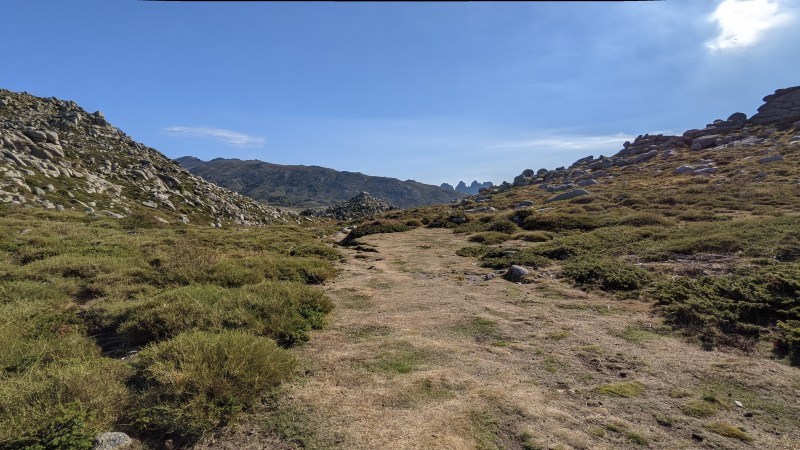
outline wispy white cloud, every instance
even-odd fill
[[[609,135],[551,135],[540,138],[525,140],[501,142],[490,146],[497,149],[508,148],[516,148],[525,149],[532,148],[560,150],[601,150],[611,148],[615,146],[621,148],[624,141],[631,140],[636,136],[631,136],[620,133]]]
[[[254,148],[263,147],[266,141],[263,137],[249,135],[235,131],[215,128],[203,127],[194,127],[175,126],[165,128],[164,131],[176,135],[191,137],[212,138],[235,147],[246,148]]]
[[[711,51],[722,51],[751,46],[759,41],[766,31],[789,23],[793,16],[783,9],[778,0],[723,0],[709,17],[711,22],[716,22],[719,32],[715,39],[706,45]]]

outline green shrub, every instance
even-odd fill
[[[506,269],[512,265],[520,265],[535,268],[546,267],[550,263],[547,259],[539,255],[532,249],[494,249],[487,252],[481,259],[479,265],[482,267],[498,269]]]
[[[781,246],[777,249],[775,258],[779,261],[784,262],[791,262],[800,261],[800,244],[794,243],[796,244],[785,244]]]
[[[479,243],[486,245],[491,245],[500,243],[512,239],[512,235],[502,232],[490,231],[486,232],[480,233],[470,236],[469,241]]]
[[[268,280],[291,281],[312,284],[320,284],[336,275],[336,270],[329,262],[316,258],[312,258],[290,257],[278,255],[271,255],[244,259],[242,262],[248,269],[254,270],[262,274]]]
[[[92,415],[78,403],[71,403],[60,407],[56,416],[51,418],[37,428],[21,436],[4,443],[0,441],[0,450],[22,449],[31,450],[82,450],[92,448],[95,434],[88,424]]]
[[[536,253],[549,259],[558,260],[566,260],[572,258],[580,253],[580,250],[573,246],[560,244],[556,244],[539,247],[535,250]]]
[[[414,228],[404,223],[396,222],[383,222],[378,221],[367,225],[363,225],[351,231],[340,243],[343,246],[353,245],[354,241],[358,238],[373,234],[385,233],[404,232]]]
[[[225,331],[218,333],[196,331],[182,334],[171,340],[151,346],[142,351],[134,361],[135,374],[132,381],[140,392],[140,403],[131,416],[133,428],[145,435],[174,439],[181,444],[193,442],[212,430],[231,422],[242,411],[251,406],[267,392],[289,378],[295,366],[293,358],[268,338],[254,336],[242,331]]]
[[[596,259],[588,258],[570,262],[564,265],[562,275],[573,280],[580,285],[598,285],[601,289],[609,291],[631,291],[640,289],[651,281],[651,275],[645,270],[620,260],[610,259]]]
[[[513,236],[513,239],[516,239],[528,242],[545,242],[551,240],[553,236],[551,233],[539,231],[534,231],[530,232],[526,232],[518,233]]]
[[[183,257],[178,257],[174,260],[168,260],[162,263],[163,277],[170,282],[179,284],[206,283],[214,284],[225,287],[238,287],[246,285],[256,284],[264,280],[294,281],[312,284],[319,284],[335,275],[335,270],[329,261],[324,260],[314,257],[287,256],[273,253],[267,253],[262,255],[237,258],[226,258],[216,255],[200,260],[193,264],[189,261],[182,261]]]
[[[796,365],[800,365],[800,320],[789,320],[784,322],[779,320],[777,323],[777,336],[775,342],[776,351],[780,354],[788,356],[791,362]]]
[[[289,255],[299,257],[314,257],[324,259],[330,261],[338,261],[341,257],[339,252],[332,248],[323,244],[315,243],[306,243],[304,244],[300,244],[294,247],[289,250]]]
[[[65,447],[48,447],[45,443],[56,438],[71,439],[80,437],[83,432],[96,432],[110,427],[128,407],[131,398],[124,383],[130,372],[124,362],[98,357],[90,358],[62,360],[47,366],[35,366],[24,373],[0,378],[0,446],[21,438],[28,442],[38,441],[45,448],[69,448]],[[7,448],[21,448],[13,445]],[[82,414],[88,410],[92,414]]]
[[[513,222],[507,221],[497,221],[490,224],[487,231],[504,233],[508,234],[512,234],[518,230],[518,228]]]
[[[572,230],[578,230],[587,231],[604,226],[596,216],[587,214],[578,214],[558,213],[552,212],[539,215],[531,215],[525,218],[521,227],[527,230],[553,231],[554,232]]]
[[[774,326],[779,321],[800,320],[800,269],[796,268],[762,269],[755,273],[717,277],[683,278],[656,286],[653,293],[671,324],[696,332],[708,346],[717,343],[737,344],[734,337],[739,336],[755,338],[768,327]]]
[[[110,304],[101,304],[91,309],[89,315],[98,328],[117,335],[127,346],[133,347],[171,338],[182,332],[194,330],[244,329],[259,335],[268,336],[287,346],[307,340],[309,329],[322,327],[324,315],[332,310],[332,304],[321,291],[301,284],[280,282],[265,282],[260,284],[231,289],[208,285],[192,285],[166,291],[152,298]]]
[[[665,249],[673,254],[688,255],[700,253],[733,253],[743,249],[743,245],[742,241],[739,237],[731,235],[708,235],[704,236],[700,235],[674,241],[668,244]]]
[[[615,221],[617,225],[641,227],[644,226],[660,226],[667,225],[669,222],[660,215],[652,213],[637,213],[635,214],[623,217]]]
[[[456,251],[456,256],[467,257],[482,257],[487,253],[492,250],[492,248],[484,245],[472,245],[470,246],[466,246],[461,248]]]

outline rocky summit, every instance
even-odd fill
[[[622,149],[613,156],[588,156],[578,160],[567,168],[561,167],[554,170],[541,169],[537,171],[526,169],[510,183],[505,183],[490,190],[490,193],[506,192],[513,187],[536,185],[547,193],[559,193],[546,200],[553,201],[565,200],[589,193],[581,188],[610,181],[619,175],[614,169],[630,172],[639,172],[650,160],[663,161],[659,166],[665,166],[662,171],[668,169],[673,175],[709,175],[719,172],[717,161],[703,156],[706,151],[725,149],[759,149],[758,164],[766,164],[783,160],[784,156],[768,149],[776,150],[782,142],[776,131],[794,128],[800,130],[800,86],[777,90],[774,94],[764,97],[765,104],[758,108],[758,113],[748,119],[746,114],[739,112],[733,113],[726,120],[718,119],[700,129],[689,129],[681,135],[648,134],[640,135],[632,142],[625,142]],[[800,145],[800,132],[788,139],[789,149]],[[673,168],[668,161],[684,162],[686,154],[695,156],[689,164],[675,163]],[[753,155],[743,157],[749,159]]]
[[[361,193],[344,202],[336,204],[321,210],[311,209],[304,210],[301,215],[312,217],[330,218],[342,221],[349,221],[361,219],[379,214],[383,212],[398,209],[397,207],[383,201],[374,197],[367,192],[361,192]]]
[[[460,181],[455,188],[451,185],[447,183],[442,183],[440,186],[441,189],[449,192],[453,191],[469,195],[475,195],[479,193],[481,189],[489,188],[493,186],[493,183],[489,181],[481,183],[474,179],[471,184],[467,185],[464,181]]]
[[[289,213],[267,206],[235,192],[218,186],[188,172],[156,150],[135,141],[107,121],[101,112],[88,113],[74,102],[0,90],[0,203],[42,208],[57,211],[72,210],[118,218],[141,212],[162,220],[207,223],[218,227],[225,223],[256,225],[295,220]]]

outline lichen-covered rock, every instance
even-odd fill
[[[133,442],[131,438],[127,434],[120,432],[104,432],[96,437],[93,445],[92,450],[122,450],[128,448]]]

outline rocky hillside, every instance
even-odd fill
[[[567,168],[562,167],[555,170],[525,170],[513,180],[489,191],[494,194],[508,191],[512,187],[535,185],[544,192],[553,194],[543,202],[569,199],[589,194],[603,185],[618,184],[618,179],[626,174],[650,173],[654,177],[662,178],[677,176],[709,176],[711,181],[718,185],[734,181],[758,184],[778,181],[779,177],[769,177],[768,172],[760,168],[773,167],[784,160],[788,154],[796,154],[800,148],[800,133],[786,137],[782,132],[791,129],[800,130],[800,86],[779,90],[764,98],[765,103],[750,120],[745,113],[738,112],[731,114],[726,120],[718,119],[700,129],[689,129],[681,135],[640,135],[632,142],[625,142],[622,149],[612,157],[588,156],[577,161]],[[796,187],[800,180],[788,178],[783,181]],[[744,168],[748,161],[757,165]]]
[[[88,113],[73,102],[0,90],[0,203],[39,207],[52,210],[74,210],[120,218],[139,211],[164,220],[209,223],[219,227],[223,223],[254,225],[291,220],[287,213],[264,205],[191,174],[156,150],[139,143],[108,123],[101,112]]]
[[[477,257],[479,266],[497,269],[520,282],[550,272],[569,283],[653,302],[669,324],[700,339],[707,346],[732,346],[754,351],[762,343],[774,342],[776,356],[789,354],[792,362],[800,366],[800,232],[800,86],[781,90],[764,98],[765,103],[752,118],[739,112],[679,135],[640,135],[613,156],[586,157],[558,170],[525,170],[511,182],[483,191],[479,195],[450,205],[387,213],[384,218],[389,223],[372,223],[375,232],[404,231],[413,219],[432,228],[452,228],[478,245],[460,250],[460,256]]]
[[[330,218],[342,221],[349,221],[361,219],[368,217],[374,216],[383,212],[394,210],[398,208],[374,197],[367,192],[363,192],[344,202],[338,203],[323,209],[308,209],[301,212],[302,216]]]
[[[256,160],[224,159],[220,158],[205,162],[193,157],[183,157],[176,160],[186,169],[195,174],[252,198],[274,205],[303,208],[312,208],[330,206],[336,203],[345,201],[365,191],[377,198],[393,205],[404,208],[425,205],[448,203],[454,199],[464,198],[466,194],[443,190],[438,187],[410,180],[402,181],[394,178],[370,176],[359,173],[341,171],[315,166],[289,165],[279,165]]]

